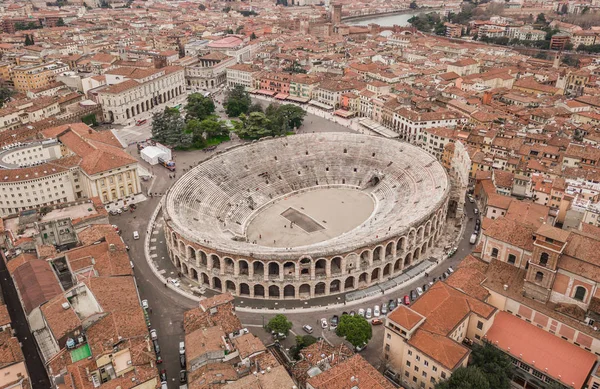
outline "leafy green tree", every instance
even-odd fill
[[[5,85],[4,84],[0,84],[0,108],[4,106],[4,104],[8,102],[14,94],[14,90],[13,90],[9,88]]]
[[[163,112],[158,112],[153,114],[152,131],[152,138],[156,141],[177,148],[186,148],[192,146],[193,135],[185,131],[185,123],[178,110],[174,108],[167,107]]]
[[[418,7],[417,3],[415,3],[417,2],[413,0],[410,4],[409,7],[411,9],[417,9]]]
[[[186,122],[184,131],[192,136],[192,146],[195,148],[202,148],[206,146],[206,141],[203,130],[200,123],[202,123],[197,119],[191,119]]]
[[[229,28],[226,30],[226,34],[230,35],[234,34],[234,33],[233,29]]]
[[[510,389],[511,385],[510,386],[511,379],[514,373],[514,366],[508,357],[499,349],[488,343],[484,343],[484,345],[482,346],[475,344],[471,355],[471,361],[472,365],[478,367],[485,375],[491,388],[496,389]]]
[[[546,18],[544,13],[539,13],[536,18],[536,24],[547,24]]]
[[[341,337],[345,337],[347,341],[351,343],[355,347],[361,346],[367,343],[372,337],[372,328],[369,322],[363,317],[358,315],[354,316],[346,315],[342,315],[338,326],[336,329],[336,334]]]
[[[27,34],[25,36],[25,40],[24,45],[26,46],[30,46],[34,44],[33,39],[29,36],[31,35]]]
[[[484,373],[476,366],[470,366],[465,368],[461,367],[456,370],[447,380],[437,383],[434,389],[496,389],[491,387]]]
[[[248,110],[248,113],[257,112],[263,112],[263,109],[261,104],[257,102],[251,105]]]
[[[210,117],[205,119],[200,122],[200,127],[206,139],[222,137],[228,136],[230,131],[224,121],[220,120],[216,117]]]
[[[255,33],[253,31],[250,36],[250,39],[253,40],[257,39],[257,37]]]
[[[278,107],[277,114],[283,117],[286,121],[286,125],[287,129],[298,128],[302,125],[306,112],[302,108],[292,104],[285,104]]]
[[[65,22],[64,22],[63,18],[59,18],[56,25],[59,27],[63,27],[65,26]]]
[[[201,121],[211,115],[215,112],[215,105],[213,101],[210,97],[206,97],[199,93],[193,93],[188,96],[187,100],[187,104],[185,107],[187,113],[186,116],[187,120],[193,119],[197,119]]]
[[[297,359],[299,359],[299,352],[303,349],[317,342],[318,340],[314,336],[310,335],[305,335],[303,336],[296,336],[296,344],[292,347],[290,351],[291,351],[292,358]]]
[[[282,314],[277,314],[268,322],[267,327],[270,331],[277,333],[281,333],[287,335],[292,327],[292,323],[288,320],[286,316]]]
[[[206,10],[206,6],[204,4],[200,4],[199,6],[199,10],[201,11],[205,11]]]
[[[248,113],[248,110],[252,103],[249,94],[245,91],[244,87],[238,85],[228,92],[225,99],[224,104],[226,113],[230,117],[237,117],[243,113]]]
[[[258,112],[253,112],[248,115],[242,114],[240,116],[240,121],[234,122],[234,131],[239,137],[249,139],[258,139],[263,137],[276,135],[273,132],[273,128],[270,120],[266,117],[264,113]]]

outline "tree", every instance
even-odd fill
[[[57,22],[56,26],[60,27],[64,27],[65,26],[65,22],[64,22],[63,18],[59,18]]]
[[[235,31],[236,34],[239,34],[244,28],[245,27],[241,25],[237,27]]]
[[[187,104],[185,107],[187,113],[186,120],[195,119],[202,121],[215,112],[215,106],[213,101],[210,97],[206,97],[199,93],[193,93],[188,96],[187,100]]]
[[[238,85],[228,92],[226,96],[224,104],[226,113],[230,117],[237,117],[243,113],[248,113],[249,108],[252,103],[249,94],[245,91],[244,87]]]
[[[156,141],[173,147],[182,148],[186,148],[191,146],[193,138],[192,134],[184,131],[186,129],[184,121],[177,109],[166,107],[163,112],[158,112],[153,114],[152,131],[152,138]]]
[[[497,389],[508,389],[512,386],[510,384],[514,371],[514,366],[508,357],[499,349],[488,343],[484,343],[484,345],[482,346],[475,344],[471,354],[471,361],[472,365],[478,367],[485,375],[489,383],[490,388]]]
[[[200,124],[200,128],[206,139],[223,137],[228,136],[230,131],[225,122],[213,116],[203,120],[198,124]]]
[[[206,6],[204,4],[200,4],[199,6],[199,10],[201,11],[205,11],[206,10]]]
[[[204,133],[199,120],[195,119],[191,119],[186,122],[184,131],[192,136],[192,146],[195,148],[202,148],[206,146],[206,140],[203,134]]]
[[[258,112],[253,112],[248,115],[242,114],[240,116],[240,121],[234,123],[234,131],[239,137],[249,139],[258,139],[267,136],[274,136],[273,129],[271,125],[271,121],[266,117],[264,113]]]
[[[14,90],[10,89],[6,86],[2,84],[0,84],[0,108],[3,107],[6,102],[10,101],[11,97],[15,94]]]
[[[310,335],[305,335],[303,336],[296,336],[296,343],[291,349],[291,354],[294,359],[298,359],[299,357],[299,353],[302,349],[307,347],[317,342],[318,340],[314,336]]]
[[[277,114],[283,117],[286,121],[286,125],[287,129],[299,128],[302,124],[306,113],[302,108],[292,104],[285,104],[280,106],[277,110]]]
[[[336,330],[336,335],[343,337],[355,347],[361,346],[367,343],[372,337],[372,328],[369,322],[363,317],[359,315],[352,316],[348,315],[342,315],[338,326]]]
[[[417,9],[418,7],[417,3],[415,3],[417,2],[413,0],[410,4],[409,7],[411,9]]]
[[[292,327],[292,323],[288,320],[286,316],[282,314],[278,314],[269,321],[266,328],[275,333],[281,333],[287,336],[287,335]]]
[[[248,113],[257,112],[263,112],[263,109],[261,104],[257,102],[251,105],[248,110]]]
[[[257,39],[257,37],[255,33],[253,31],[250,36],[250,39],[253,40]]]
[[[470,366],[465,368],[463,367],[458,368],[447,380],[440,382],[435,385],[435,389],[496,389],[491,387],[484,373],[476,366]]]
[[[26,46],[30,46],[34,44],[32,39],[29,34],[26,34],[25,36],[25,40],[24,45]]]
[[[539,13],[536,18],[536,24],[547,24],[547,22],[544,13]]]

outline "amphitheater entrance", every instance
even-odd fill
[[[291,299],[295,298],[295,289],[293,285],[286,285],[284,288],[284,298],[287,299]]]
[[[272,285],[273,286],[269,286],[269,298],[279,298],[280,296],[280,290],[278,286]]]
[[[246,227],[246,236],[249,242],[257,241],[259,245],[274,247],[295,247],[317,243],[336,237],[357,227],[370,217],[374,210],[375,205],[372,198],[368,192],[350,188],[324,188],[314,187],[316,189],[283,197],[272,204],[259,210],[250,218],[250,222]]]
[[[254,296],[257,297],[265,297],[265,290],[263,286],[259,284],[254,286]]]
[[[299,290],[299,297],[304,299],[305,298],[310,298],[310,289],[311,289],[309,284],[301,284]]]
[[[240,286],[240,293],[239,291],[240,296],[249,296],[250,294],[250,290],[249,285],[245,283],[241,283]]]

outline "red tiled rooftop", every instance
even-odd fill
[[[596,363],[597,359],[595,355],[539,328],[505,312],[499,312],[496,316],[493,324],[485,337],[497,347],[536,369],[567,386],[572,386],[576,389],[580,389],[585,385],[587,377]]]

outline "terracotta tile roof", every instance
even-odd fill
[[[7,268],[10,274],[13,275],[16,269],[20,266],[27,262],[38,259],[36,255],[31,253],[23,253],[11,259],[7,264]]]
[[[270,369],[269,373],[261,374],[251,374],[236,381],[226,385],[226,389],[285,389],[294,387],[294,382],[286,371],[285,367],[281,365]],[[261,364],[261,370],[264,370],[262,366]]]
[[[536,228],[547,222],[548,216],[550,211],[549,207],[540,204],[523,201],[512,201],[504,217],[513,220],[530,225]]]
[[[237,380],[239,376],[232,365],[223,363],[212,363],[203,366],[195,370],[188,375],[188,389],[218,389],[223,387],[229,382]]]
[[[10,325],[11,323],[11,319],[6,305],[2,304],[1,306],[0,304],[0,326]]]
[[[479,270],[474,268],[466,267],[464,268],[458,268],[446,281],[447,284],[475,298],[480,301],[486,301],[490,294],[488,290],[482,286],[482,284],[486,278],[485,274]]]
[[[393,321],[409,331],[421,321],[424,317],[411,309],[403,305],[400,305],[388,315],[388,319]]]
[[[225,351],[225,344],[223,339],[226,335],[225,331],[219,325],[206,328],[201,328],[191,333],[187,333],[185,336],[185,345],[186,359],[189,365],[195,359],[206,354],[212,354]]]
[[[506,210],[508,209],[510,204],[514,199],[513,197],[498,194],[496,193],[489,193],[488,198],[487,205],[493,207]]]
[[[233,339],[232,342],[236,349],[238,350],[240,358],[244,359],[254,354],[266,351],[266,347],[259,338],[252,334],[248,333]]]
[[[357,354],[329,369],[306,381],[313,389],[346,389],[356,387],[375,389],[391,389],[396,388],[390,382],[361,356]],[[355,382],[351,381],[354,376]]]
[[[81,327],[81,321],[70,305],[67,300],[63,295],[59,295],[41,306],[41,310],[47,323],[55,338],[58,340],[70,333]],[[69,308],[65,309],[61,305],[65,303],[69,304]]]
[[[235,300],[231,293],[227,292],[228,293],[219,294],[200,301],[199,307],[204,311],[207,311],[211,309],[227,303],[231,303]]]
[[[218,325],[222,327],[227,334],[232,333],[241,329],[242,325],[239,319],[235,314],[233,305],[231,302],[219,305],[216,308],[216,312],[205,311],[200,307],[184,312],[184,329],[185,333],[190,333],[202,328],[206,328]]]
[[[498,218],[484,231],[484,235],[515,246],[530,252],[533,250],[533,235],[535,231],[535,227],[513,220],[505,218]]]
[[[593,354],[560,338],[505,312],[499,312],[496,316],[493,324],[486,334],[487,340],[500,349],[567,386],[571,386],[577,389],[583,388],[591,371],[596,363],[597,357]]]
[[[543,224],[534,232],[538,235],[553,239],[554,240],[560,242],[567,242],[568,239],[571,232],[557,228],[549,224]]]
[[[422,352],[434,359],[448,369],[452,370],[456,368],[458,364],[466,358],[471,351],[466,347],[445,336],[424,330],[419,329],[411,338],[408,343]]]
[[[24,356],[17,338],[12,336],[9,330],[4,332],[0,333],[0,369],[18,362],[24,361]]]
[[[56,296],[62,293],[62,289],[58,280],[55,274],[46,260],[40,260],[36,259],[25,263],[20,266],[14,271],[13,276],[15,283],[19,290],[26,315],[28,315],[33,309],[50,300]]]

